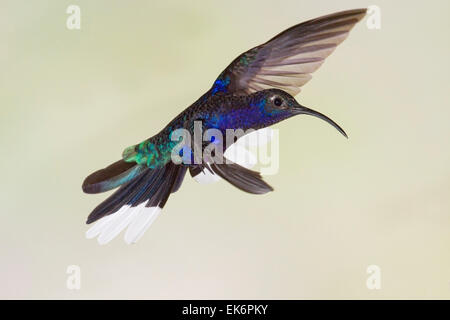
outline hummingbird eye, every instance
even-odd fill
[[[274,105],[279,107],[280,106],[281,106],[283,101],[282,100],[280,97],[275,97],[275,99],[273,101]]]

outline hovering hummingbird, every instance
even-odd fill
[[[220,177],[241,190],[254,194],[263,194],[273,190],[261,177],[259,173],[229,161],[217,163],[208,158],[193,162],[189,161],[178,163],[172,162],[172,155],[177,143],[172,136],[177,129],[183,129],[194,135],[195,123],[200,122],[203,130],[216,129],[223,133],[228,129],[259,129],[267,127],[296,115],[308,114],[325,120],[346,136],[345,132],[333,120],[322,114],[299,104],[293,97],[299,93],[302,86],[311,79],[311,75],[347,36],[356,23],[364,17],[367,9],[356,9],[331,14],[301,23],[284,31],[265,43],[249,50],[240,55],[222,72],[208,91],[189,107],[182,112],[157,134],[139,144],[126,148],[120,160],[103,169],[94,172],[84,180],[82,188],[85,193],[100,193],[120,187],[113,194],[95,208],[88,217],[87,224],[100,220],[86,232],[86,237],[91,238],[98,236],[98,243],[103,244],[109,242],[127,227],[124,238],[127,243],[134,243],[140,238],[161,212],[170,194],[179,190],[188,169],[192,178],[205,173]],[[179,155],[192,159],[192,150],[183,148]],[[204,151],[207,145],[203,141],[199,147]]]

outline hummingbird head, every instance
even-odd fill
[[[336,123],[328,117],[321,113],[301,105],[297,102],[293,96],[282,90],[278,89],[268,89],[257,92],[255,95],[258,105],[260,106],[265,118],[270,122],[270,125],[296,115],[307,114],[319,118],[327,122],[337,129],[342,135],[347,136],[344,130]]]

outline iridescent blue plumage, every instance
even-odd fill
[[[226,93],[227,93],[229,84],[230,84],[230,77],[228,76],[221,76],[223,75],[219,76],[217,80],[215,81],[210,93],[212,95],[214,95],[219,92]]]

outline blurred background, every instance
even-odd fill
[[[450,298],[450,135],[449,76],[450,36],[449,1],[320,1],[137,1],[2,1],[0,5],[1,67],[0,121],[1,169],[0,298],[50,299],[132,298],[141,299],[221,299]],[[338,11],[377,4],[381,10],[381,30],[370,30],[362,20],[316,73],[297,98],[302,104],[323,112],[342,125],[349,135],[347,141],[325,122],[311,117],[296,117],[277,126],[280,131],[280,169],[277,175],[265,177],[276,191],[261,197],[248,195],[223,182],[207,187],[187,178],[181,190],[170,198],[164,212],[136,245],[125,245],[121,236],[105,246],[84,238],[86,216],[106,195],[86,195],[81,192],[81,182],[90,173],[120,158],[123,149],[154,134],[208,89],[221,71],[239,54],[299,22]],[[68,265],[78,265],[81,270],[81,290],[69,290],[66,286]],[[81,8],[81,30],[68,30],[66,8],[73,4]],[[366,285],[368,265],[377,265],[381,271],[381,289],[370,291]]]

